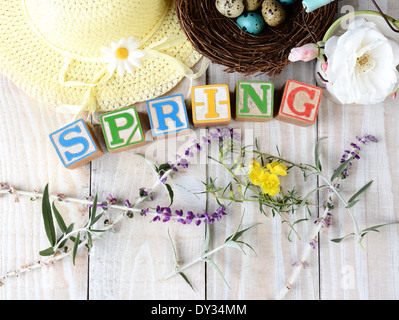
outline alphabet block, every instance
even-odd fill
[[[315,123],[317,116],[322,95],[322,89],[314,86],[291,80],[288,80],[286,84],[279,112],[275,119],[301,126],[309,126]]]
[[[274,83],[258,81],[238,81],[236,88],[236,108],[235,119],[236,121],[259,122],[265,122],[269,121],[273,118],[274,96]]]
[[[80,119],[60,129],[49,136],[56,151],[64,166],[69,169],[76,169],[86,164],[103,155],[103,152],[89,124]]]
[[[192,88],[192,109],[193,123],[195,127],[221,126],[228,125],[231,120],[231,116],[230,95],[228,85],[209,85],[207,86],[197,86]]]
[[[112,153],[122,152],[141,146],[145,144],[145,139],[138,114],[136,108],[132,106],[130,107],[100,115],[100,121],[106,143],[108,150]]]
[[[166,138],[169,136],[186,133],[189,129],[189,123],[185,104],[183,96],[181,94],[172,96],[159,98],[153,100],[147,101],[147,108],[153,135],[155,139]]]

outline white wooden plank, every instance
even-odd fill
[[[308,243],[309,224],[298,225],[298,231],[302,240],[295,239],[291,244],[287,239],[289,231],[279,217],[265,217],[259,211],[258,204],[241,206],[236,205],[231,208],[231,215],[226,221],[215,226],[214,233],[215,243],[219,243],[233,232],[240,219],[240,213],[245,212],[246,216],[244,227],[258,222],[262,223],[245,238],[256,249],[257,255],[249,254],[244,256],[231,249],[226,250],[215,257],[215,261],[225,273],[227,279],[230,283],[231,291],[227,288],[213,270],[208,271],[208,298],[213,299],[275,299],[286,284],[288,278],[293,270],[292,263],[299,259],[302,251]],[[230,127],[240,129],[244,134],[243,139],[246,145],[252,145],[244,135],[252,135],[252,144],[254,138],[258,138],[261,151],[277,155],[276,146],[280,149],[282,157],[293,162],[313,163],[313,149],[317,136],[317,126],[303,128],[273,120],[267,123],[232,123]],[[312,83],[312,77],[308,70],[309,65],[298,64],[288,67],[280,77],[270,79],[264,76],[246,78],[238,74],[228,75],[221,72],[222,67],[212,65],[210,83],[228,83],[233,90],[237,80],[263,80],[275,82],[276,91],[280,92],[286,80],[291,79]],[[318,266],[317,253],[312,258],[310,267],[290,293],[290,299],[318,299],[318,279],[317,274]],[[294,184],[303,195],[315,187],[315,181],[305,184],[300,174],[296,174],[288,180],[291,188]],[[209,177],[217,177],[221,185],[228,183],[231,179],[223,168],[210,163],[209,170]],[[277,108],[279,101],[279,94],[277,93],[275,105]],[[214,201],[210,199],[210,207]]]
[[[31,191],[37,190],[42,192],[45,185],[49,182],[51,193],[63,193],[73,197],[83,197],[89,191],[89,170],[87,166],[73,172],[65,169],[60,162],[48,138],[49,133],[69,121],[67,116],[56,114],[49,106],[39,103],[27,96],[9,80],[1,75],[0,80],[0,131],[0,148],[2,155],[2,160],[0,164],[0,175],[2,182],[14,185],[16,189]],[[34,263],[43,258],[39,256],[39,251],[49,247],[42,220],[41,207],[41,200],[33,202],[28,198],[20,197],[18,202],[14,202],[13,196],[4,194],[1,198],[0,222],[0,233],[1,239],[0,254],[1,258],[0,273],[2,275],[28,264]],[[0,299],[85,299],[87,295],[87,257],[83,255],[77,258],[77,266],[73,267],[70,259],[57,263],[50,267],[44,267],[39,270],[29,272],[18,277],[6,279],[0,290]],[[79,224],[87,218],[87,211],[80,206],[69,204],[60,206],[60,210],[65,217],[66,221],[74,221]]]

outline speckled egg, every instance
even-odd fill
[[[265,21],[268,25],[272,27],[276,27],[278,26],[285,21],[286,15],[285,11],[283,7],[278,1],[274,0],[265,0],[262,4],[262,15]]]
[[[294,4],[297,0],[279,0],[279,2],[283,5],[290,5]]]
[[[247,12],[238,17],[237,22],[238,27],[242,30],[250,34],[256,35],[260,34],[263,30],[265,26],[265,22],[261,15],[257,13],[253,12]]]
[[[231,18],[236,18],[240,16],[244,11],[245,7],[244,6],[243,0],[216,0],[215,4],[216,8],[220,13],[226,17]]]
[[[256,11],[261,5],[263,1],[264,0],[244,0],[244,5],[246,10],[249,11]]]

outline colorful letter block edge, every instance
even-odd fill
[[[91,161],[103,155],[103,152],[96,138],[88,124],[80,119],[64,127],[49,135],[51,141],[63,165],[69,169],[76,169]],[[65,139],[68,135],[70,139]]]
[[[194,86],[192,89],[192,116],[194,127],[221,126],[228,125],[231,121],[231,115],[230,94],[228,85],[220,85]]]
[[[238,81],[236,87],[236,106],[235,121],[259,121],[266,122],[273,119],[274,101],[274,83],[263,81]],[[267,110],[262,110],[263,107]]]
[[[183,95],[179,94],[177,95],[159,98],[147,101],[147,106],[148,114],[154,138],[165,138],[169,135],[183,133],[189,129],[189,119],[188,121],[187,111],[184,100]],[[172,111],[168,113],[161,112],[159,111],[164,111],[164,106],[168,106],[172,108]],[[171,129],[170,126],[174,126]],[[152,107],[156,106],[155,109]]]
[[[276,118],[278,120],[295,124],[302,126],[308,126],[315,123],[317,116],[322,96],[322,89],[318,87],[296,81],[292,80],[288,80],[286,84],[279,112]],[[297,110],[293,105],[295,101],[296,95],[300,92],[304,92],[310,99],[312,103],[306,101],[302,101],[304,110],[302,111]],[[294,96],[290,96],[294,93]]]
[[[145,138],[142,130],[141,123],[136,108],[132,106],[126,108],[110,112],[100,115],[100,122],[107,147],[110,152],[120,152],[135,148],[145,144]],[[121,125],[117,123],[119,119],[125,119],[125,123]]]

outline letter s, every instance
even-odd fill
[[[86,153],[89,148],[89,144],[87,140],[85,138],[81,137],[77,137],[67,140],[65,138],[68,134],[72,132],[81,133],[81,130],[79,126],[74,127],[66,130],[60,135],[59,140],[60,145],[67,148],[80,144],[83,146],[83,150],[77,153],[75,153],[65,152],[65,157],[66,157],[68,161],[72,161],[72,159],[81,157]]]

